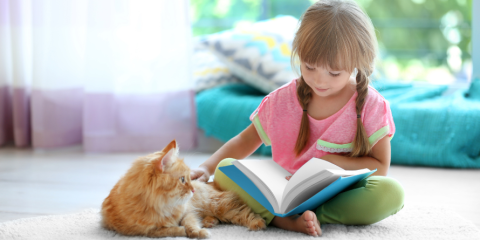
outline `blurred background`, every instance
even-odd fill
[[[377,66],[378,75],[375,77],[404,82],[421,81],[436,84],[449,84],[455,82],[470,82],[472,68],[471,57],[472,44],[471,39],[472,0],[397,0],[393,1],[371,0],[355,0],[370,17],[376,30],[379,45],[380,57]],[[213,33],[242,25],[247,25],[260,20],[265,20],[281,15],[290,15],[298,18],[316,0],[191,0],[192,31],[195,36]]]
[[[296,77],[290,66],[291,43],[302,14],[315,0],[211,0],[155,1],[111,0],[107,1],[81,0],[70,2],[55,0],[0,0],[0,145],[12,142],[18,147],[32,146],[36,149],[47,149],[81,144],[87,152],[120,152],[153,150],[175,138],[187,149],[195,149],[198,144],[197,127],[224,142],[249,124],[247,112],[252,111],[261,97]],[[445,88],[468,88],[472,77],[472,0],[404,0],[400,1],[356,0],[372,20],[379,43],[379,56],[371,79],[405,84],[416,83],[440,86],[439,93],[448,93]],[[202,94],[231,84],[245,84],[250,92],[252,103],[242,115],[231,117],[243,121],[226,130],[210,123],[216,113],[208,111],[218,108],[202,102]],[[211,131],[207,129],[209,123],[213,127]],[[229,97],[236,95],[230,91]],[[216,135],[212,131],[222,132]]]

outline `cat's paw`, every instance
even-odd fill
[[[211,237],[210,236],[210,232],[206,229],[199,229],[197,230],[193,230],[187,231],[187,237],[192,238],[197,238],[202,239]]]
[[[209,228],[213,227],[219,223],[219,220],[217,218],[210,216],[205,217],[202,221],[202,223],[205,228]]]
[[[256,217],[250,222],[249,223],[247,227],[250,229],[248,230],[257,231],[261,230],[266,229],[266,224],[264,219],[260,217]]]
[[[182,226],[177,226],[179,227],[175,227],[173,232],[172,233],[173,237],[174,236],[184,237],[187,236],[186,229]]]
[[[152,230],[146,234],[148,237],[152,237],[156,238],[161,237],[183,237],[187,236],[186,229],[183,227],[185,226],[177,226],[173,227],[164,227],[156,228]]]

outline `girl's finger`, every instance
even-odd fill
[[[198,181],[207,182],[207,180],[205,176],[206,175],[202,175],[199,179],[198,177]]]

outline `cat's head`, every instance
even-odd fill
[[[179,150],[175,139],[162,150],[137,159],[125,176],[123,184],[127,185],[128,191],[140,198],[147,204],[154,206],[158,206],[158,204],[165,206],[171,206],[186,203],[193,195],[194,189],[191,183],[190,174],[190,169],[178,155]]]

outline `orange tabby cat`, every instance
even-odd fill
[[[102,205],[102,223],[104,227],[126,235],[143,235],[151,237],[184,236],[192,238],[206,238],[210,236],[209,231],[200,227],[212,227],[220,221],[246,226],[251,230],[258,230],[266,228],[265,221],[258,215],[253,213],[249,207],[241,201],[234,192],[223,192],[216,190],[211,186],[201,182],[191,181],[189,168],[182,159],[178,159],[178,149],[175,139],[163,150],[135,160],[132,166],[114,187]]]

